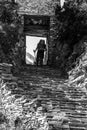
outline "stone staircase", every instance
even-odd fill
[[[21,95],[25,95],[27,99],[33,99],[37,98],[38,99],[38,103],[37,104],[39,107],[42,106],[47,115],[48,122],[50,126],[53,125],[55,130],[56,128],[56,126],[61,130],[61,129],[66,130],[87,130],[87,98],[86,94],[84,98],[82,98],[84,95],[84,93],[79,90],[78,89],[78,93],[73,87],[69,86],[67,81],[69,81],[62,78],[61,72],[58,70],[54,70],[46,66],[42,68],[33,66],[29,66],[21,69],[19,74],[15,74],[15,76],[12,76],[10,69],[7,71],[3,69],[2,75],[2,79],[6,82],[8,82],[8,85],[11,90],[13,94],[15,94],[17,98],[23,96]],[[10,83],[14,83],[15,84],[15,88],[11,86],[10,88]],[[2,70],[3,66],[1,69]],[[73,98],[68,98],[71,97]],[[60,121],[59,119],[60,117]]]

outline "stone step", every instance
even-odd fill
[[[53,122],[54,122],[52,113],[59,112],[59,110],[66,113],[67,117],[68,117],[69,121],[70,130],[87,130],[86,122],[87,114],[87,110],[86,106],[87,102],[87,97],[83,100],[81,100],[73,101],[65,96],[68,95],[64,92],[67,91],[72,99],[80,99],[83,94],[80,89],[77,94],[77,91],[71,87],[69,91],[69,89],[68,86],[63,84],[62,86],[60,83],[65,82],[61,79],[61,80],[59,83],[59,79],[57,79],[57,76],[59,76],[58,72],[55,71],[51,69],[30,67],[31,68],[25,68],[22,70],[21,71],[21,76],[20,74],[15,77],[10,73],[9,72],[9,71],[5,73],[3,72],[2,76],[5,81],[10,83],[12,82],[16,82],[18,86],[18,89],[10,88],[12,92],[12,94],[15,94],[15,97],[18,98],[22,96],[23,95],[31,99],[37,98],[39,94],[39,100],[41,101],[41,105],[47,108],[48,112],[47,110],[48,117],[47,117],[49,124]],[[86,123],[81,123],[84,122]],[[11,85],[9,86],[11,87]],[[80,121],[77,121],[78,120]]]

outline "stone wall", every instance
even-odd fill
[[[57,35],[56,30],[56,26],[55,28],[56,24],[57,20],[56,20],[55,16],[56,15],[50,17],[50,30],[49,43],[49,47],[48,45],[49,49],[49,54],[48,52],[49,56],[49,57],[48,61],[49,59],[48,64],[50,64],[51,65],[53,61],[52,59],[54,59],[52,58],[56,56],[53,56],[53,53],[54,49],[56,42],[55,44],[55,39]]]
[[[17,0],[17,2],[19,5],[19,12],[24,13],[28,13],[30,15],[54,15],[55,11],[54,13],[54,9],[57,2],[58,4],[58,0],[24,0],[26,1],[22,0]]]

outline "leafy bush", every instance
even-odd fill
[[[58,31],[59,37],[59,39],[63,44],[65,40],[66,42],[69,41],[68,44],[73,47],[73,46],[81,40],[86,33],[87,35],[87,22],[86,24],[87,17],[86,12],[82,10],[82,12],[79,7],[72,5],[71,7],[70,4],[65,4],[63,10],[58,11],[58,9],[55,10],[55,13],[57,18],[62,24]]]
[[[4,61],[7,62],[13,63],[13,60],[15,63],[15,55],[19,55],[18,54],[18,53],[19,52],[15,51],[16,49],[15,47],[16,45],[19,41],[20,33],[19,35],[19,30],[21,27],[21,19],[19,15],[17,13],[18,5],[16,4],[11,3],[13,2],[1,2],[0,5],[0,38],[1,36],[0,40],[0,44],[1,50],[2,50],[4,54],[2,58],[1,56],[2,59],[1,60],[3,63]],[[16,54],[14,53],[16,52]]]
[[[55,63],[57,63],[57,65],[60,61],[61,65],[59,66],[64,66],[64,68],[69,67],[65,65],[68,64],[66,63],[71,62],[70,64],[71,64],[76,61],[76,58],[82,54],[84,50],[84,49],[80,51],[78,51],[78,47],[77,46],[77,50],[74,54],[74,47],[78,44],[79,44],[81,49],[83,45],[81,45],[81,41],[84,37],[85,36],[87,35],[87,7],[86,9],[87,3],[83,3],[79,4],[72,1],[67,1],[69,2],[65,3],[63,8],[61,10],[60,6],[57,5],[55,10],[55,14],[57,19],[56,29],[57,33],[56,33],[57,35],[55,39],[56,39],[56,47],[58,52],[55,57],[59,57],[58,53],[60,53],[60,60],[59,58],[55,58]],[[69,62],[68,58],[71,59],[68,57],[72,57],[72,63],[70,60]]]

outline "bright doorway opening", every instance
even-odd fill
[[[35,65],[37,54],[37,52],[34,53],[35,48],[36,50],[37,45],[41,39],[44,40],[47,48],[47,51],[43,53],[45,54],[44,55],[43,64],[46,65],[47,63],[48,57],[48,47],[47,38],[45,37],[39,37],[26,35],[26,64]]]

